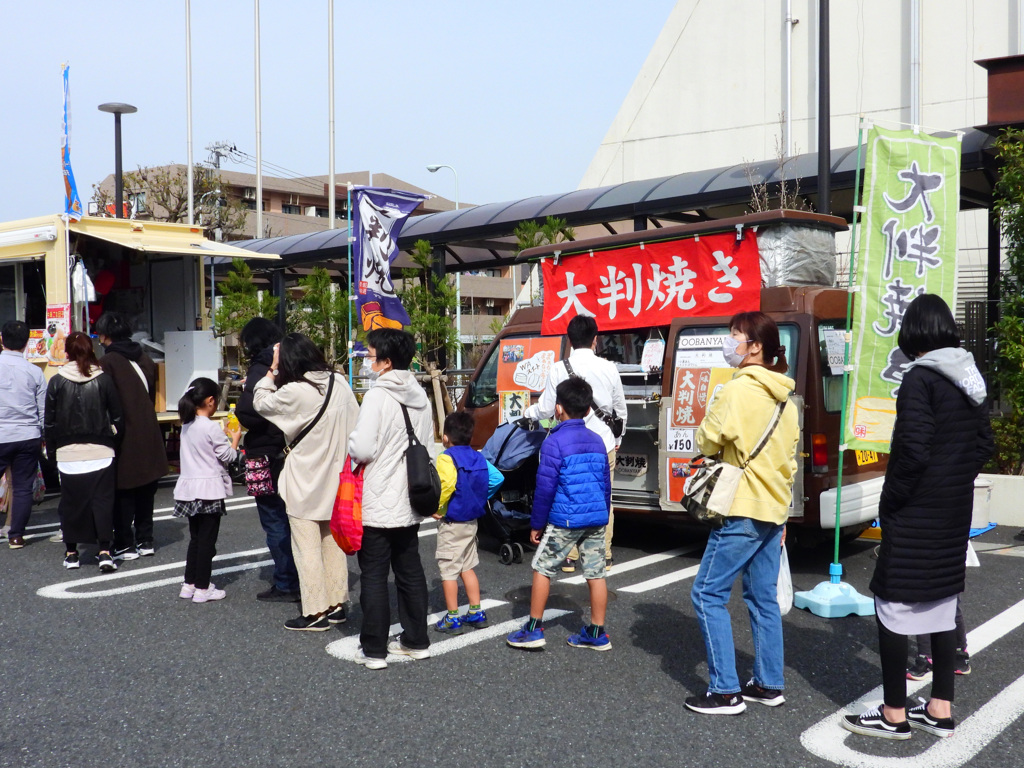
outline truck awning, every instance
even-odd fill
[[[183,224],[93,217],[84,217],[78,221],[70,224],[71,232],[96,238],[148,254],[187,254],[203,256],[206,262],[235,259],[280,259],[277,254],[257,253],[230,245],[211,241],[204,237],[202,228]]]

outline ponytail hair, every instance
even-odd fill
[[[215,381],[205,377],[201,377],[192,381],[178,403],[178,414],[183,425],[194,421],[198,408],[210,397],[217,398],[220,394],[220,387]]]
[[[786,349],[780,342],[778,326],[772,318],[760,311],[737,313],[730,321],[729,326],[730,330],[739,330],[749,341],[760,343],[762,347],[763,367],[777,373],[785,373],[788,369],[788,364],[785,353]]]

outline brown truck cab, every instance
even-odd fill
[[[587,253],[590,260],[615,252],[642,263],[645,251],[622,251],[656,239],[668,243],[725,233],[738,239],[744,230],[754,230],[760,252],[760,291],[750,300],[777,322],[789,365],[788,374],[796,383],[793,401],[801,410],[801,436],[791,522],[813,541],[815,531],[835,528],[842,397],[842,341],[846,327],[848,291],[834,287],[834,233],[847,227],[841,219],[802,212],[776,211],[761,214],[530,249],[521,255],[526,259],[561,257],[554,270],[571,263],[566,254]],[[629,410],[613,477],[613,501],[617,515],[689,520],[680,502],[686,463],[696,454],[695,433],[715,392],[733,374],[721,352],[721,338],[727,334],[730,314],[689,316],[684,313],[653,318],[641,312],[625,326],[606,330],[600,316],[597,354],[617,364]],[[545,318],[558,310],[547,294],[542,305],[518,309],[481,359],[460,406],[476,418],[473,446],[481,448],[500,423],[517,420],[543,389],[550,366],[570,353],[563,334],[544,334]],[[844,455],[842,506],[839,523],[844,532],[860,531],[875,518],[887,457],[849,450]],[[786,266],[785,242],[804,252],[796,258],[808,260],[808,249],[823,249],[801,267]],[[832,278],[828,285],[778,285],[779,280],[828,279],[830,267]]]

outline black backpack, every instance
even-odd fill
[[[431,459],[427,448],[415,436],[406,405],[401,405],[410,445],[405,454],[410,500],[413,511],[424,517],[431,516],[437,513],[441,495],[441,485],[438,473]]]

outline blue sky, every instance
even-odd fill
[[[458,170],[461,200],[482,203],[575,189],[672,9],[675,0],[521,0],[517,2],[335,2],[336,171],[386,172],[447,197],[455,196],[451,172],[427,173],[427,163],[450,164]],[[113,116],[97,111],[99,103],[122,100],[140,110],[123,118],[124,169],[186,160],[185,0],[77,3],[35,0],[4,3],[0,15],[0,58],[5,76],[0,86],[0,222],[59,212],[64,204],[59,160],[61,131],[61,63],[71,64],[71,147],[73,167],[83,202],[91,198],[91,186],[113,171]],[[328,173],[327,80],[327,0],[261,0],[263,159],[303,175]],[[195,160],[206,160],[206,144],[223,140],[255,155],[253,0],[192,0],[193,136]],[[246,171],[250,168],[225,162],[225,169]]]

